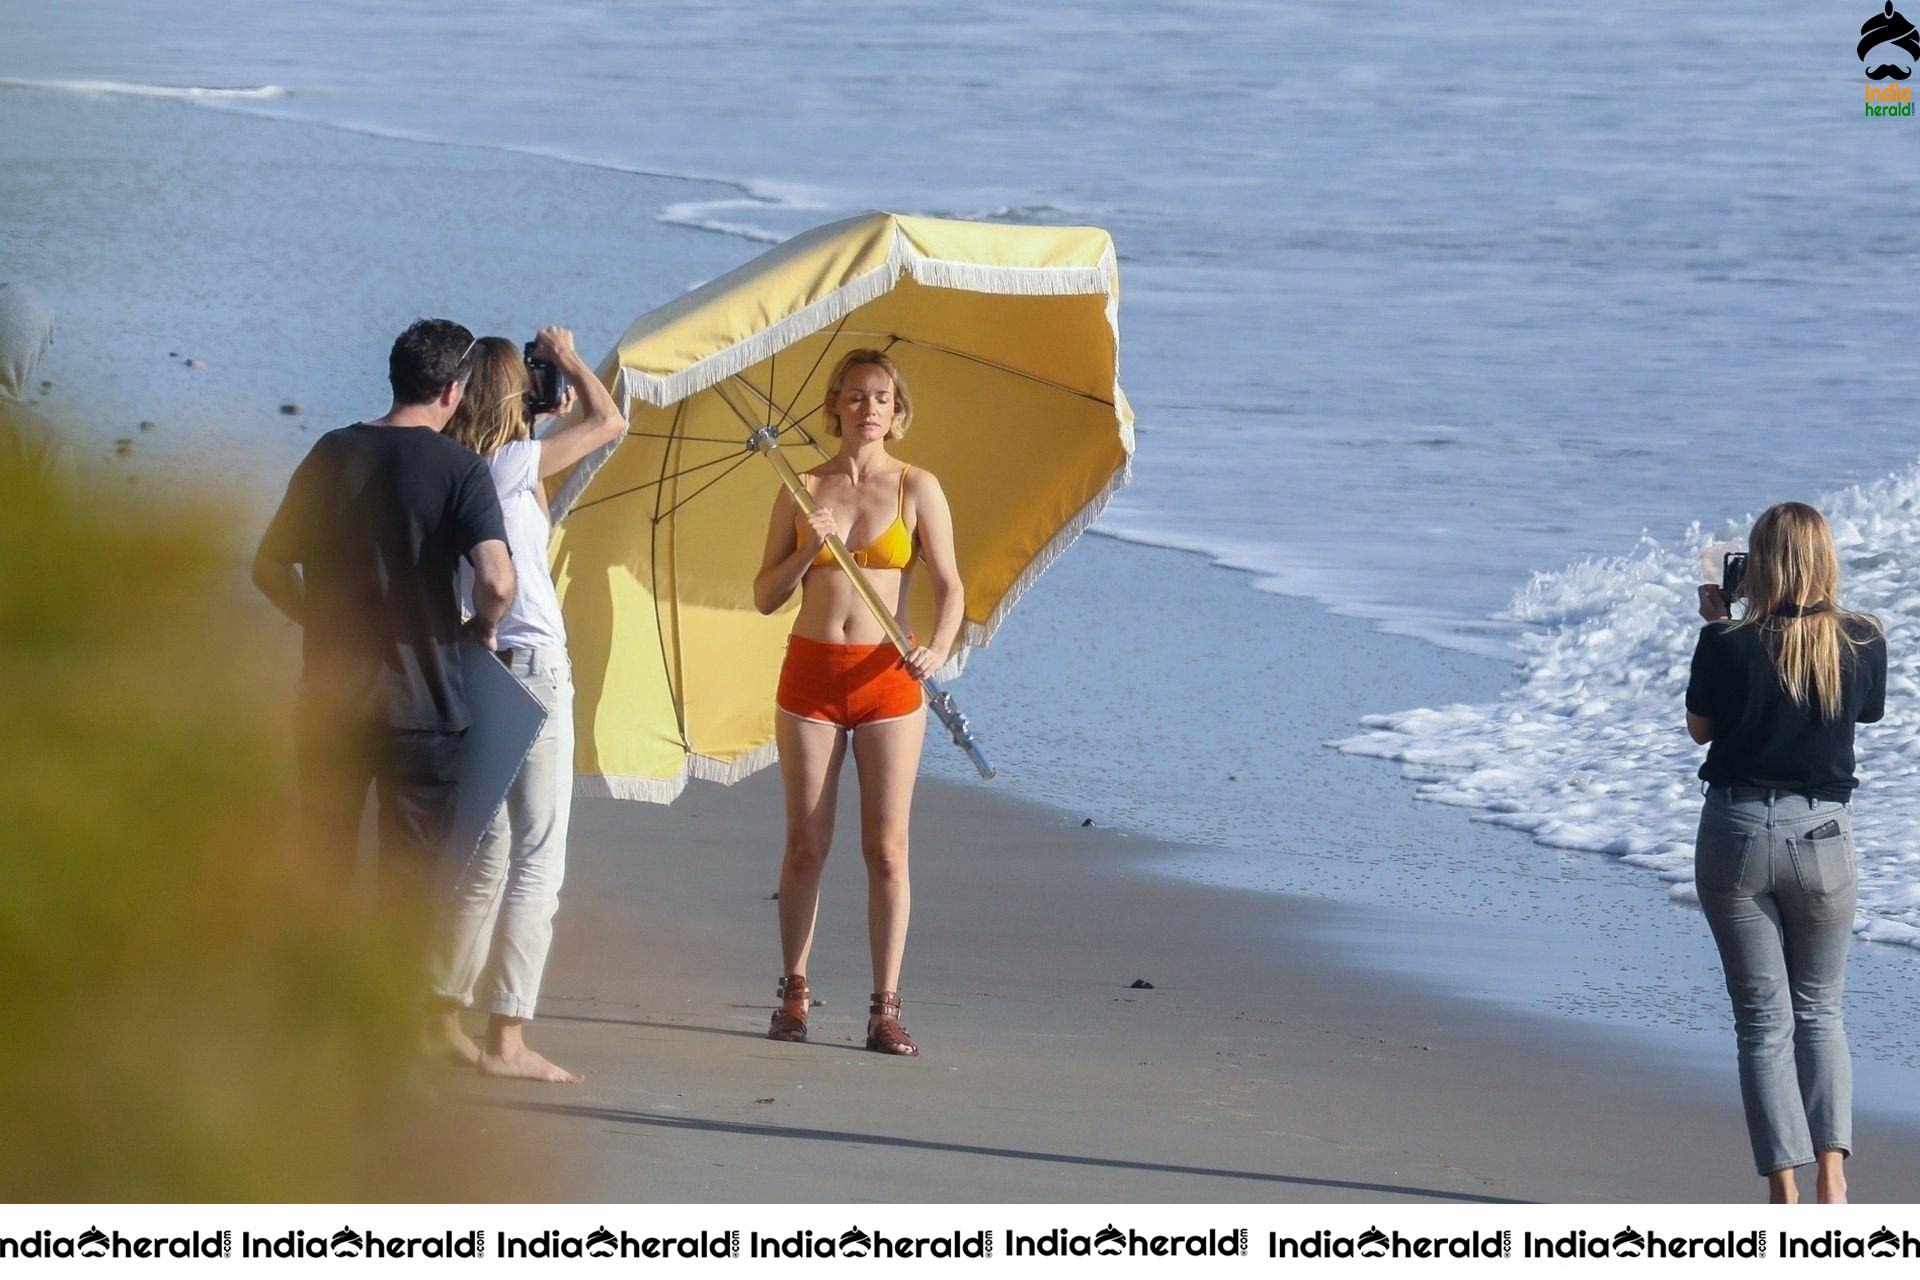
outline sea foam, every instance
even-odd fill
[[[1344,752],[1399,761],[1424,799],[1483,811],[1478,820],[1527,832],[1542,845],[1614,856],[1663,880],[1675,900],[1697,903],[1691,860],[1700,799],[1695,773],[1704,752],[1684,733],[1684,692],[1699,625],[1696,608],[1700,548],[1713,539],[1696,523],[1673,545],[1646,538],[1628,554],[1538,574],[1515,596],[1507,616],[1528,628],[1518,641],[1523,657],[1519,682],[1493,704],[1426,708],[1364,718],[1365,732],[1331,744]],[[1871,484],[1828,494],[1818,503],[1830,521],[1842,567],[1844,605],[1876,615],[1887,632],[1890,658],[1886,717],[1855,735],[1861,788],[1854,821],[1860,886],[1855,931],[1868,939],[1920,948],[1920,699],[1920,467],[1920,462]],[[1740,537],[1751,523],[1751,515],[1718,535]]]
[[[0,77],[0,86],[58,91],[84,94],[168,98],[189,101],[221,101],[284,98],[291,93],[286,87],[275,85],[224,87],[180,86],[86,79],[70,80],[50,80],[9,77]]]

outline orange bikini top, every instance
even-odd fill
[[[907,475],[911,467],[905,467],[901,474],[898,511],[894,522],[866,547],[850,550],[855,564],[862,568],[903,570],[909,567],[914,557],[913,540],[904,520],[904,499]],[[812,567],[828,567],[836,564],[830,550],[823,546],[812,562]]]

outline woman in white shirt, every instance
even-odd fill
[[[573,692],[564,625],[551,577],[549,551],[550,518],[543,481],[620,436],[626,424],[613,398],[575,351],[570,330],[551,326],[538,332],[533,355],[559,367],[570,387],[561,415],[572,407],[574,387],[586,409],[578,420],[534,439],[528,402],[532,383],[517,345],[499,336],[478,339],[461,405],[445,432],[487,460],[498,494],[520,587],[498,633],[497,654],[545,707],[549,716],[479,847],[457,879],[446,926],[437,941],[434,978],[442,1005],[439,1030],[451,1055],[486,1075],[575,1084],[584,1078],[551,1063],[524,1042],[523,1024],[533,1017],[563,874],[573,778]],[[458,1009],[473,1006],[484,975],[483,1006],[490,1014],[485,1044],[477,1047],[459,1028]]]

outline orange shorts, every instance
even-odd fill
[[[838,644],[790,635],[777,689],[776,706],[792,715],[851,729],[860,725],[902,718],[917,712],[924,704],[921,686],[901,664],[901,656],[892,644]]]

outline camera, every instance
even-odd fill
[[[1744,583],[1748,557],[1746,552],[1730,551],[1725,554],[1722,573],[1722,589],[1723,597],[1729,607],[1741,596]]]
[[[567,388],[566,377],[555,364],[537,359],[535,355],[535,343],[529,341],[522,349],[532,388],[525,397],[529,418],[555,412],[563,401]]]

